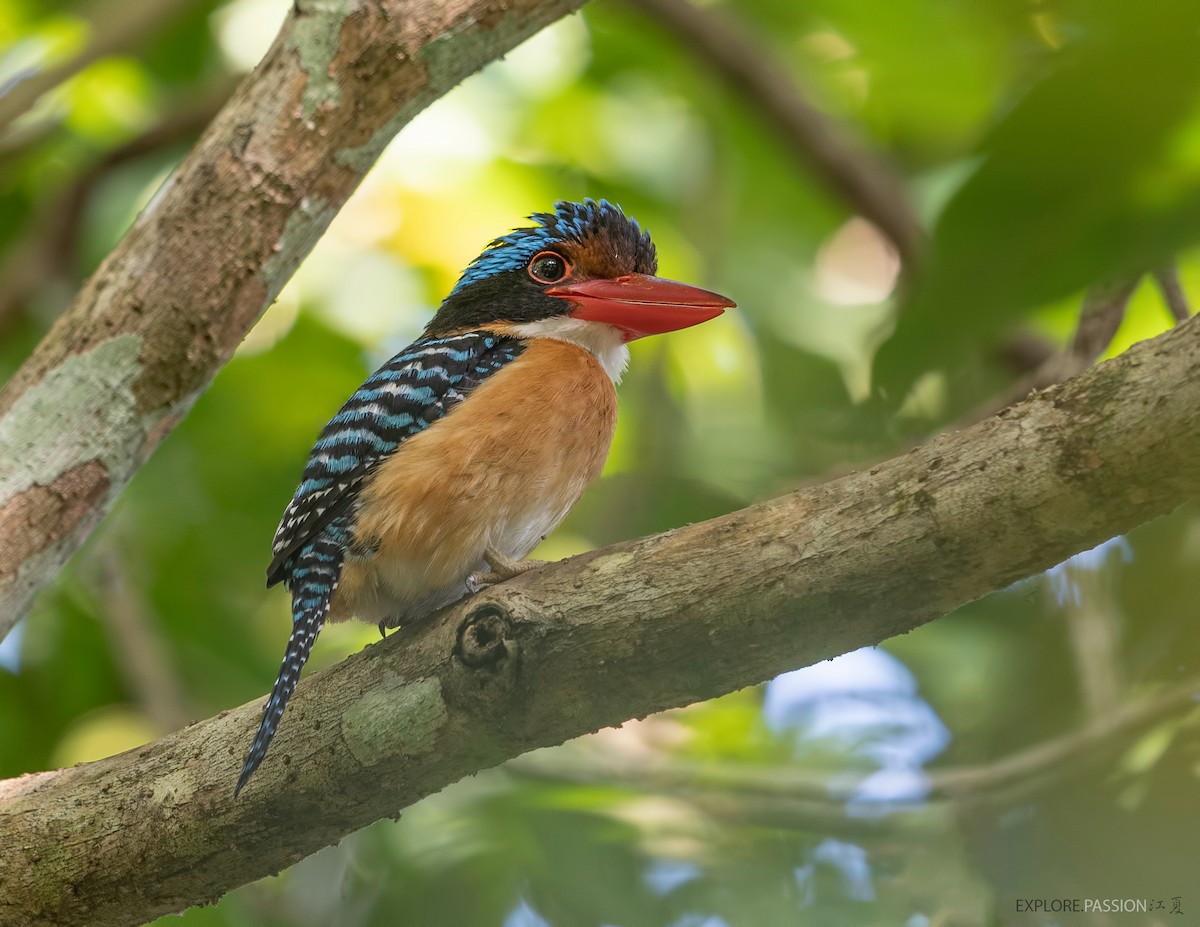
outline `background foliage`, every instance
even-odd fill
[[[810,172],[792,144],[713,71],[704,51],[679,41],[640,6],[598,0],[440,100],[403,132],[296,277],[57,584],[0,649],[0,776],[76,763],[138,745],[184,723],[263,695],[274,676],[289,622],[284,593],[261,588],[271,535],[317,430],[370,370],[417,334],[464,264],[491,238],[557,199],[601,195],[621,203],[656,235],[664,273],[731,294],[741,307],[710,325],[638,344],[621,395],[622,423],[605,475],[541,552],[550,559],[700,519],[892,455],[1001,396],[1034,362],[1069,343],[1086,286],[1176,262],[1186,291],[1200,292],[1200,9],[1186,0],[949,3],[942,0],[730,0],[716,9],[748,30],[765,60],[892,162],[931,237],[922,270],[896,285],[896,260],[883,239]],[[194,925],[651,925],[697,927],[792,924],[1180,923],[1200,911],[1194,868],[1200,856],[1200,707],[1154,702],[1200,675],[1200,513],[1190,507],[899,639],[716,701],[626,725],[472,778],[293,867],[183,917]],[[49,93],[0,140],[0,378],[11,374],[271,39],[287,0],[162,1],[159,20]],[[96,33],[121,33],[116,7],[0,0],[0,89],[76,55]],[[1070,920],[1016,914],[1017,898],[1143,898],[1166,906],[1145,914]],[[1171,324],[1150,276],[1136,290],[1110,354]],[[1143,721],[1040,767],[1001,762],[1049,746],[1147,705]],[[370,642],[374,629],[331,627],[316,646],[314,670]]]

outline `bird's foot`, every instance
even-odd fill
[[[398,629],[402,624],[402,620],[401,616],[395,615],[389,615],[378,622],[377,626],[382,638],[386,639],[388,631]]]
[[[484,559],[489,568],[488,572],[475,573],[467,578],[467,587],[472,593],[522,574],[537,567],[545,565],[547,561],[531,559],[514,560],[492,548],[488,548],[484,555]]]

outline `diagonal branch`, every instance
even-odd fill
[[[42,213],[31,221],[23,238],[11,247],[0,262],[0,335],[28,298],[54,276],[64,276],[76,265],[75,241],[90,196],[97,185],[114,167],[191,139],[208,125],[228,99],[233,89],[233,83],[223,81],[197,99],[174,108],[158,123],[139,135],[106,152],[89,165],[57,195],[50,198]]]
[[[0,638],[20,619],[34,593],[50,579],[89,533],[143,460],[181,418],[314,244],[391,138],[413,115],[466,76],[548,23],[581,6],[579,0],[297,0],[275,43],[56,325],[0,395]]]
[[[786,69],[772,58],[764,42],[752,39],[741,25],[720,8],[697,6],[688,0],[633,0],[633,4],[653,16],[699,53],[759,113],[803,163],[844,200],[849,207],[878,227],[894,246],[910,274],[917,266],[925,246],[925,233],[894,169],[849,132],[809,102]]]
[[[1156,269],[1153,274],[1155,281],[1161,292],[1168,311],[1176,322],[1182,322],[1189,318],[1191,314],[1187,298],[1181,283],[1177,263],[1173,261]]]
[[[692,797],[714,793],[732,799],[722,806],[736,811],[742,798],[761,801],[767,807],[777,800],[785,810],[798,798],[819,811],[819,822],[836,830],[843,826],[860,832],[862,819],[847,816],[845,805],[869,770],[861,770],[837,777],[806,769],[659,756],[614,757],[599,749],[537,751],[506,763],[503,770],[515,776],[577,784],[604,785],[634,790]],[[1101,717],[1090,719],[1081,727],[1031,745],[987,763],[973,766],[933,768],[923,772],[927,793],[909,808],[901,803],[888,803],[897,810],[917,810],[924,819],[934,803],[944,804],[948,819],[952,804],[1008,806],[1030,800],[1033,796],[1128,746],[1131,740],[1162,720],[1187,713],[1200,693],[1200,677],[1193,677],[1151,695],[1141,696]],[[884,832],[895,829],[885,820],[872,818],[868,821],[881,825]]]
[[[4,134],[12,123],[27,111],[45,94],[100,59],[123,52],[137,49],[144,40],[184,11],[197,0],[147,0],[134,4],[119,0],[104,0],[93,5],[84,13],[91,34],[87,44],[75,55],[59,64],[25,74],[0,89],[0,135]]]
[[[1141,274],[1127,278],[1094,284],[1085,294],[1072,344],[1066,351],[1049,355],[999,396],[989,399],[966,414],[957,422],[960,426],[974,423],[998,412],[1028,395],[1031,391],[1045,388],[1077,375],[1095,363],[1110,345],[1124,317],[1128,303],[1141,279]]]
[[[268,760],[236,803],[231,788],[262,705],[251,703],[114,758],[0,783],[0,925],[126,925],[203,901],[284,866],[467,775],[527,751],[647,713],[706,699],[912,629],[990,591],[1001,589],[1200,495],[1200,321],[1194,320],[964,431],[946,435],[877,467],[700,524],[612,547],[534,571],[446,610],[439,620],[402,631],[301,684]]]

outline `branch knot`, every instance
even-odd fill
[[[475,669],[493,669],[507,657],[516,655],[517,645],[513,635],[512,619],[507,609],[495,602],[490,602],[473,609],[459,628],[454,652],[465,666]]]

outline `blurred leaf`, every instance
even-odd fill
[[[1063,18],[1061,32],[1076,36],[1057,54],[1052,71],[1019,99],[980,146],[981,165],[950,201],[936,227],[930,263],[915,295],[901,313],[897,334],[879,355],[878,375],[881,386],[896,398],[918,370],[941,362],[972,342],[1003,329],[1036,307],[1104,279],[1116,278],[1152,267],[1200,235],[1200,147],[1191,142],[1200,128],[1200,9],[1193,4],[1162,0],[1135,5],[1116,1],[1077,6],[1078,18]]]

